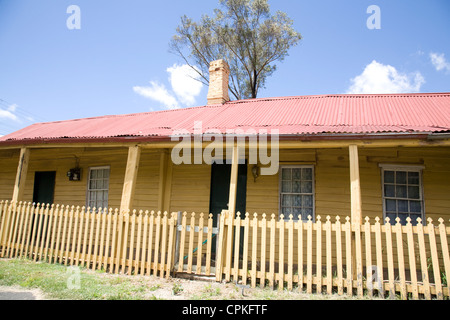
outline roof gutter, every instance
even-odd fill
[[[84,138],[46,138],[15,140],[10,140],[0,141],[0,148],[17,148],[25,146],[34,147],[53,147],[57,146],[62,147],[69,147],[75,145],[86,145],[100,147],[121,147],[126,147],[135,144],[144,144],[149,145],[153,144],[155,148],[171,148],[178,144],[180,140],[174,140],[169,136],[127,136],[128,137]],[[373,133],[371,134],[337,134],[289,135],[279,135],[279,141],[292,142],[298,141],[298,142],[331,141],[351,141],[357,140],[361,141],[386,140],[435,140],[450,139],[450,134],[410,133]],[[267,139],[270,140],[270,134]]]

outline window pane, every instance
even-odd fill
[[[407,198],[407,187],[405,186],[401,186],[397,185],[396,188],[396,197],[399,198]]]
[[[91,170],[90,175],[90,179],[96,179],[97,177],[97,170]]]
[[[291,180],[291,169],[285,168],[283,169],[282,170],[282,179],[285,180]]]
[[[397,204],[398,206],[398,212],[401,213],[407,213],[409,212],[408,207],[408,201],[406,200],[398,200]]]
[[[292,191],[291,186],[291,181],[282,181],[282,192],[290,192]]]
[[[302,179],[305,180],[312,180],[312,169],[310,168],[303,168],[302,171]]]
[[[302,212],[300,208],[295,208],[294,206],[292,213],[293,211],[294,219],[302,219],[301,212]]]
[[[295,193],[300,193],[301,191],[301,186],[300,181],[293,181],[292,186],[292,192]]]
[[[292,214],[292,211],[290,207],[285,207],[287,208],[283,208],[284,219],[285,217],[286,219],[289,218],[289,215]]]
[[[298,195],[293,195],[293,204],[291,204],[295,207],[301,207],[302,205],[302,196]]]
[[[301,182],[301,192],[304,193],[312,193],[312,181],[304,181],[306,182]]]
[[[311,195],[305,195],[303,196],[302,197],[302,203],[303,207],[305,207],[312,208],[313,206],[313,196]]]
[[[394,200],[386,199],[386,211],[392,212],[396,212],[397,211],[396,200]]]
[[[310,216],[313,217],[313,209],[311,208],[306,208],[302,209],[302,218],[303,220],[307,220],[309,215]]]
[[[408,172],[408,184],[412,184],[419,185],[419,172]]]
[[[419,186],[409,186],[408,189],[408,198],[411,199],[420,199],[419,188]]]
[[[409,201],[410,207],[410,212],[413,213],[421,213],[422,209],[421,211],[421,202],[419,201]]]
[[[393,185],[385,185],[385,196],[388,197],[395,197],[395,186]]]
[[[292,169],[292,176],[293,174],[292,179],[295,180],[300,180],[301,178],[301,173],[300,169]]]
[[[393,183],[395,182],[394,177],[394,171],[384,171],[384,182],[387,183]]]
[[[292,206],[292,195],[283,195],[282,200],[282,206]]]
[[[95,190],[97,187],[96,180],[91,180],[90,183],[90,185],[89,189],[91,190]]]
[[[402,171],[397,171],[396,174],[396,183],[399,184],[406,184],[406,172]]]

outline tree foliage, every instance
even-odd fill
[[[223,58],[230,65],[230,74],[229,91],[237,99],[256,98],[260,88],[264,88],[266,80],[276,69],[276,62],[281,62],[288,54],[289,49],[298,44],[302,37],[293,27],[293,22],[285,13],[278,11],[272,15],[267,0],[220,0],[221,8],[215,9],[213,18],[204,14],[198,23],[185,15],[181,19],[181,23],[176,30],[176,35],[171,39],[170,46],[171,50],[182,57],[200,76],[200,80],[207,86],[209,82],[209,62]]]

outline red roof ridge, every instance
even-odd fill
[[[125,114],[117,114],[71,119],[52,121],[38,123],[32,124],[34,125],[50,123],[62,123],[67,122],[100,119],[128,117],[164,113],[176,112],[182,110],[188,110],[204,108],[206,109],[211,108],[219,108],[238,104],[242,104],[263,101],[297,100],[302,99],[308,99],[329,98],[334,97],[351,98],[382,97],[389,96],[393,97],[398,96],[398,97],[415,96],[419,97],[424,96],[450,96],[450,92],[436,92],[432,93],[404,93],[382,94],[329,94],[307,95],[295,96],[273,97],[266,97],[235,100],[227,102],[223,104],[207,105],[196,106],[184,108],[150,111]]]

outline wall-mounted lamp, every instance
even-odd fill
[[[67,173],[68,178],[69,176],[69,181],[80,181],[81,179],[81,168],[71,168]]]
[[[255,164],[252,168],[252,174],[254,178],[254,182],[256,182],[256,180],[260,175],[260,168],[256,165]]]
[[[67,172],[67,175],[69,179],[69,181],[80,181],[81,179],[81,169],[79,166],[79,159],[78,157],[74,155],[74,156],[76,160],[76,167],[71,169]]]

